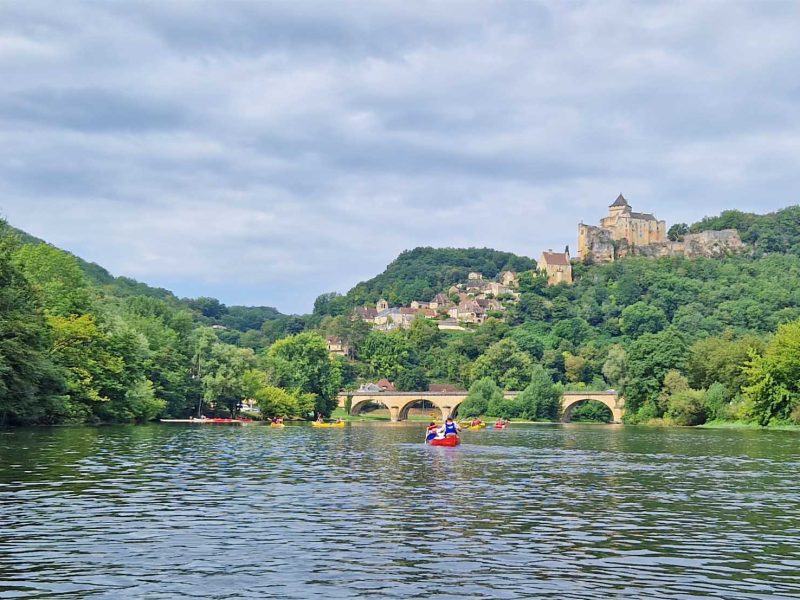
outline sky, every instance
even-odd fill
[[[636,210],[673,222],[692,222],[730,208],[764,213],[799,202],[800,176],[800,2],[439,1],[219,1],[56,2],[0,0],[0,214],[12,224],[110,270],[189,297],[214,296],[226,303],[275,306],[284,312],[309,313],[316,295],[344,291],[382,271],[401,251],[418,246],[491,247],[533,257],[550,248],[575,247],[578,222],[597,223],[620,192]]]

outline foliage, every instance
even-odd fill
[[[554,384],[549,374],[539,365],[535,365],[531,370],[530,383],[519,396],[517,400],[524,418],[537,421],[558,420],[560,407],[560,393]]]
[[[470,388],[467,397],[460,405],[458,411],[460,416],[465,417],[474,417],[487,414],[490,405],[495,406],[499,403],[503,402],[503,393],[492,378],[486,377],[474,382]]]
[[[780,420],[789,418],[800,403],[800,320],[779,327],[777,333],[767,346],[762,357],[751,351],[751,359],[745,368],[748,384],[744,389],[747,399],[746,414],[762,425],[766,425],[774,419]]]
[[[511,339],[505,339],[497,342],[487,349],[485,353],[476,360],[472,369],[472,381],[488,378],[507,390],[518,390],[524,388],[530,380],[530,373],[532,362],[528,354],[520,350],[516,342]]]
[[[318,335],[310,332],[305,332],[280,340],[271,346],[264,357],[264,366],[271,384],[290,391],[298,395],[307,394],[313,395],[313,411],[329,416],[337,404],[337,395],[341,385],[341,374],[336,362],[329,357],[325,340]]]

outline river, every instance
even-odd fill
[[[354,423],[341,430],[291,426],[281,430],[260,426],[162,425],[0,430],[0,598],[534,598],[775,599],[800,597],[800,435],[790,432],[642,428],[592,425],[514,426],[506,431],[465,432],[460,448],[424,447],[421,425]]]

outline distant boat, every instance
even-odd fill
[[[253,422],[252,419],[212,418],[190,418],[188,419],[160,419],[160,422],[165,423],[177,423],[200,424],[248,424]]]

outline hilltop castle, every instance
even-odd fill
[[[610,207],[608,216],[602,219],[599,227],[580,223],[578,231],[578,251],[580,259],[599,263],[612,261],[626,256],[647,256],[654,257],[683,255],[691,258],[703,256],[711,257],[724,255],[742,248],[743,244],[736,230],[709,231],[681,236],[682,240],[668,240],[666,222],[657,220],[653,214],[634,212],[626,199],[620,194]]]

